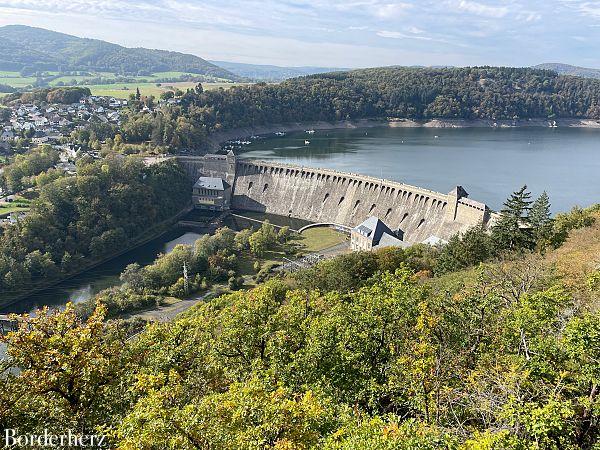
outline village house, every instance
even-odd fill
[[[32,138],[32,143],[39,145],[48,142],[49,138],[44,131],[36,131],[33,137]]]
[[[8,130],[4,130],[0,136],[0,141],[5,142],[7,142],[13,140],[15,137],[15,133],[14,135],[13,131]]]

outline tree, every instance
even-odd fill
[[[504,204],[500,218],[492,230],[494,242],[497,250],[501,251],[503,250],[516,251],[520,250],[531,249],[535,243],[532,236],[531,229],[531,225],[529,221],[529,213],[531,202],[531,195],[527,190],[526,184],[519,190],[513,193]]]
[[[118,403],[120,379],[125,370],[124,337],[121,330],[113,325],[106,326],[103,322],[106,312],[106,308],[99,304],[94,312],[86,321],[82,321],[76,316],[73,304],[69,303],[63,312],[52,312],[47,308],[37,311],[35,316],[21,319],[18,330],[5,336],[0,336],[0,340],[8,345],[7,352],[11,366],[19,370],[17,375],[10,376],[9,381],[24,388],[24,396],[14,403],[9,414],[20,419],[19,428],[24,432],[39,432],[46,427],[55,432],[70,428],[83,432],[92,432],[96,424],[110,419],[110,406]]]
[[[471,266],[475,265],[488,259],[493,255],[493,251],[491,237],[483,227],[473,227],[461,235],[459,234],[453,236],[446,245],[441,248],[439,255],[436,260],[435,272],[440,274],[454,271]]]
[[[528,218],[532,229],[533,237],[538,245],[545,247],[551,238],[552,234],[553,222],[551,216],[550,207],[551,207],[548,194],[545,191],[532,203]]]
[[[266,235],[260,231],[253,233],[249,238],[249,244],[251,253],[256,257],[261,258],[263,257],[268,248],[268,243],[269,245],[268,239]]]
[[[139,102],[141,100],[141,96],[140,91],[138,86],[136,89],[135,100]]]
[[[149,284],[145,272],[138,263],[132,263],[134,264],[129,264],[121,274],[119,279],[128,287],[137,292],[141,291],[145,287]]]
[[[333,431],[340,422],[335,408],[329,400],[309,391],[299,394],[284,387],[272,387],[260,379],[232,384],[225,392],[211,394],[204,397],[193,397],[186,401],[184,389],[180,386],[174,388],[168,386],[150,393],[140,401],[119,427],[120,448],[142,448],[213,449],[217,450],[238,449],[256,450],[269,449],[301,449],[316,448],[322,435]]]
[[[277,240],[280,244],[284,244],[289,240],[290,236],[290,230],[289,226],[285,226],[281,228],[280,229],[277,234]]]
[[[169,90],[169,91],[162,92],[160,95],[161,100],[165,100],[164,101],[174,98],[175,95],[173,91]]]

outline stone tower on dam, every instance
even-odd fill
[[[477,225],[489,225],[491,210],[483,203],[469,199],[466,191],[459,186],[444,194],[405,184],[361,175],[268,162],[236,159],[232,153],[225,155],[208,155],[204,157],[178,157],[179,161],[193,178],[204,176],[219,176],[233,185],[232,208],[237,209],[268,213],[298,218],[317,223],[332,223],[354,227],[372,215],[380,218],[408,244],[418,243],[433,237],[448,240],[452,235]]]

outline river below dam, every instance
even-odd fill
[[[486,203],[493,209],[499,210],[509,194],[526,184],[535,196],[546,190],[551,198],[553,212],[565,211],[576,205],[587,206],[600,201],[600,130],[581,128],[382,128],[318,130],[312,134],[297,132],[257,139],[237,151],[240,157],[357,173],[393,180],[446,193],[457,185],[462,185],[473,199]]]
[[[83,273],[66,280],[54,286],[36,293],[14,304],[0,308],[0,314],[15,313],[33,313],[38,307],[47,306],[61,309],[68,301],[78,303],[88,300],[103,290],[121,284],[119,277],[127,265],[134,263],[145,265],[151,264],[160,253],[169,253],[178,244],[193,245],[202,235],[176,225],[171,229],[159,237]],[[256,228],[260,226],[258,221],[267,219],[275,225],[288,226],[293,229],[300,228],[308,223],[302,220],[260,213],[238,212],[254,220],[247,220],[237,217],[227,217],[222,224],[237,231],[247,228]],[[192,211],[184,220],[195,220],[197,212]]]

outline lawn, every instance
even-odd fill
[[[309,228],[302,233],[295,242],[301,245],[303,253],[314,253],[334,246],[346,242],[348,236],[331,228],[325,227],[319,227],[315,228]]]
[[[23,204],[12,205],[14,204],[8,203],[0,203],[0,216],[1,216],[15,212],[27,211],[30,207],[21,206],[19,206]]]
[[[300,235],[295,234],[289,243],[296,248],[298,252],[295,256],[291,254],[287,256],[283,248],[267,251],[260,260],[261,266],[277,265],[283,263],[285,258],[296,259],[300,256],[321,251],[332,247],[342,243],[347,242],[347,236],[331,228],[321,227],[306,230]],[[238,269],[241,276],[255,274],[254,265],[256,258],[245,255],[238,259]]]
[[[17,196],[14,201],[9,203],[7,202],[0,202],[0,215],[5,215],[13,212],[28,211],[30,206],[31,201],[22,197]]]

